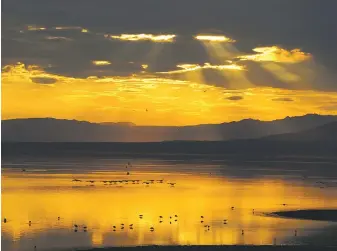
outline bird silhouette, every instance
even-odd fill
[[[3,221],[5,224],[7,221],[7,219],[5,217]]]

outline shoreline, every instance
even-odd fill
[[[298,210],[284,211],[280,211],[269,213],[264,213],[265,216],[274,217],[285,218],[290,219],[307,220],[322,221],[337,222],[337,209],[310,209],[306,210]]]
[[[292,245],[263,245],[259,246],[249,245],[203,245],[199,246],[195,245],[188,246],[157,246],[144,246],[122,247],[105,247],[101,248],[81,249],[73,249],[73,251],[111,251],[115,250],[126,251],[152,250],[167,251],[175,250],[182,251],[195,251],[199,250],[203,251],[210,250],[214,250],[225,251],[229,250],[236,251],[246,250],[253,251],[291,251],[302,251],[309,250],[307,251],[332,250],[336,250],[337,246],[324,246]]]

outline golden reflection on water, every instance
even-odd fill
[[[74,175],[65,173],[22,172],[5,170],[2,174],[2,219],[6,216],[7,224],[2,223],[2,236],[13,240],[12,250],[25,250],[24,246],[14,244],[28,237],[33,243],[38,242],[42,245],[58,247],[62,242],[62,247],[126,245],[159,244],[272,244],[275,238],[285,241],[293,236],[294,229],[313,228],[325,227],[328,223],[280,219],[261,216],[259,212],[288,209],[337,207],[337,202],[334,198],[335,188],[323,189],[304,185],[302,181],[287,181],[270,177],[256,179],[237,179],[209,174],[162,172],[133,172],[127,176],[125,171],[113,172],[97,172],[77,174],[76,178],[84,182],[73,182]],[[42,235],[53,231],[67,235],[67,239],[45,243]],[[114,185],[104,184],[102,180],[142,180],[138,185],[124,182]],[[157,181],[148,185],[141,182],[151,179],[164,179],[163,184]],[[176,186],[172,187],[167,182],[175,182]],[[74,224],[80,225],[75,233]],[[95,180],[92,186],[87,180]],[[87,225],[87,233],[83,227]],[[121,224],[126,226],[121,230]],[[129,224],[134,224],[131,230]],[[205,225],[210,225],[209,231]],[[154,231],[149,231],[152,226]],[[227,218],[227,224],[223,223]],[[116,231],[112,230],[116,225]]]

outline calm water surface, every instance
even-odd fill
[[[180,161],[117,159],[75,159],[35,160],[31,159],[2,162],[2,218],[7,218],[7,223],[2,223],[2,247],[6,250],[32,250],[36,244],[38,250],[68,250],[74,247],[126,246],[152,244],[164,245],[185,244],[271,244],[276,240],[277,244],[305,244],[310,243],[336,245],[337,223],[264,217],[261,213],[281,210],[319,208],[337,208],[337,165],[332,163],[257,162],[230,164],[219,161]],[[318,182],[326,183],[321,186]],[[297,229],[297,236],[293,233]],[[76,182],[72,179],[82,180]]]

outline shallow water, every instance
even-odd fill
[[[7,222],[2,224],[2,247],[6,250],[33,250],[34,246],[39,250],[69,249],[73,247],[112,246],[124,246],[154,244],[162,245],[185,244],[269,244],[275,243],[280,244],[314,244],[337,245],[335,238],[337,231],[337,223],[264,217],[261,213],[282,210],[320,208],[337,208],[337,165],[332,163],[259,162],[228,164],[222,161],[215,162],[198,160],[180,161],[118,159],[73,159],[46,159],[5,161],[2,165],[2,219],[6,218]],[[105,182],[113,179],[119,182]],[[71,181],[75,178],[82,182]],[[171,186],[170,182],[177,183]],[[126,168],[128,162],[132,163]],[[133,182],[129,180],[141,180]]]

